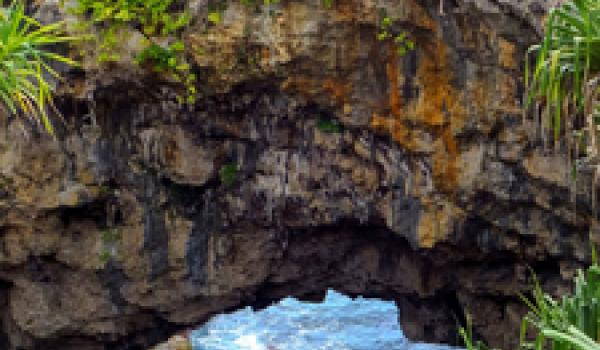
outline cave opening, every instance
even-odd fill
[[[227,299],[213,298],[208,304],[203,299],[181,307],[193,314],[195,308],[205,315],[182,327],[176,335],[190,342],[192,350],[220,350],[343,349],[440,349],[461,344],[457,329],[465,325],[467,313],[475,318],[476,336],[503,339],[505,326],[511,322],[514,315],[523,313],[518,301],[489,290],[489,283],[515,281],[519,272],[513,257],[500,251],[468,251],[468,241],[459,240],[458,246],[441,244],[429,251],[414,249],[408,240],[374,223],[360,225],[354,222],[342,222],[335,225],[286,230],[285,234],[267,235],[261,230],[248,227],[239,233],[220,237],[228,241],[228,255],[241,261],[221,261],[221,269],[228,270],[228,265],[245,266],[240,272],[250,277],[259,271],[268,271],[257,284],[244,289],[232,290]],[[492,254],[494,265],[478,264],[479,254]],[[261,252],[261,262],[241,253],[257,249]],[[229,275],[222,279],[234,281],[240,276]],[[458,250],[462,252],[460,263],[456,261]],[[378,332],[368,333],[378,327]],[[219,308],[212,308],[218,302]]]
[[[353,350],[365,349],[374,350],[415,349],[446,350],[449,346],[421,343],[413,343],[404,336],[398,321],[399,310],[394,302],[373,298],[364,298],[360,296],[353,298],[329,289],[322,301],[302,301],[293,297],[287,297],[262,309],[254,309],[250,306],[233,312],[216,315],[204,325],[189,332],[188,336],[193,350],[264,350],[305,349],[338,350],[342,349]]]

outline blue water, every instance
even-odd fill
[[[351,298],[330,290],[322,303],[301,302],[293,298],[287,298],[263,310],[254,312],[250,307],[230,314],[222,314],[213,318],[204,326],[192,332],[191,337],[194,350],[447,350],[453,348],[438,345],[410,343],[404,336],[398,322],[398,311],[394,303],[375,299]]]

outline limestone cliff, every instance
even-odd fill
[[[229,3],[218,26],[206,23],[206,2],[190,1],[197,20],[184,34],[203,94],[194,107],[180,109],[174,100],[172,86],[128,63],[65,73],[57,103],[66,117],[57,139],[30,131],[25,138],[16,121],[3,119],[0,138],[0,349],[136,349],[149,346],[216,313],[248,305],[260,307],[285,296],[318,299],[329,286],[345,293],[380,297],[398,302],[404,331],[413,339],[456,343],[456,327],[467,312],[473,314],[475,330],[495,346],[514,344],[517,321],[523,309],[515,294],[529,289],[527,265],[534,268],[550,292],[564,291],[575,267],[588,260],[589,190],[579,185],[576,204],[570,199],[567,161],[540,148],[529,118],[523,119],[520,103],[523,90],[520,71],[525,50],[537,37],[547,2],[467,0],[439,1],[338,0],[330,7],[314,0],[299,0],[258,7]],[[415,50],[399,57],[392,41],[376,39],[382,12],[393,20],[394,30],[407,32],[416,43]],[[55,1],[45,1],[36,11],[46,19],[65,15]],[[134,29],[125,48],[136,51]]]

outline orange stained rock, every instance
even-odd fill
[[[172,166],[177,167],[181,165],[183,161],[181,151],[178,146],[176,141],[173,139],[169,139],[163,143],[163,154],[164,158],[163,161],[168,165]]]
[[[452,218],[457,215],[454,206],[447,202],[439,203],[428,203],[424,202],[425,207],[420,217],[417,232],[418,246],[424,248],[431,248],[438,242],[446,238],[450,233],[452,225]]]
[[[339,20],[351,20],[355,19],[356,13],[355,7],[358,5],[351,0],[345,0],[341,1],[334,1],[337,16]]]
[[[433,32],[437,32],[438,28],[437,24],[430,16],[425,8],[418,1],[414,0],[404,0],[401,4],[401,16],[400,20],[405,21],[409,21],[413,26],[428,30]]]
[[[433,156],[433,181],[437,188],[448,193],[452,193],[457,184],[458,175],[456,162],[459,155],[457,143],[454,134],[455,130],[460,130],[463,126],[466,113],[463,103],[463,96],[452,84],[453,75],[448,64],[447,48],[444,42],[436,38],[429,49],[425,51],[417,73],[417,80],[423,90],[416,107],[416,115],[426,125],[432,128],[439,138]]]
[[[446,44],[441,40],[434,38],[432,43],[425,47],[420,62],[417,73],[417,80],[422,89],[422,93],[417,101],[416,110],[417,116],[421,118],[422,122],[430,126],[445,126],[449,123],[462,123],[465,113],[459,93],[451,84],[453,75],[447,61],[448,57]]]
[[[436,149],[433,155],[433,159],[432,175],[434,183],[439,190],[448,193],[452,193],[458,182],[458,170],[457,161],[459,154],[457,142],[450,128],[446,128],[441,136],[440,141],[436,145]]]
[[[419,61],[416,80],[421,89],[421,93],[417,101],[410,102],[408,106],[403,106],[399,86],[399,70],[397,62],[398,58],[393,56],[388,56],[386,64],[386,72],[389,84],[387,105],[384,112],[373,112],[371,123],[372,127],[389,133],[397,142],[409,151],[423,151],[418,148],[419,142],[416,138],[421,137],[422,133],[414,132],[413,128],[419,127],[425,129],[435,138],[432,157],[433,168],[432,175],[434,184],[439,191],[452,194],[458,182],[457,160],[459,156],[459,148],[453,132],[462,128],[466,113],[463,103],[463,94],[452,85],[453,75],[448,63],[447,47],[444,42],[434,37],[429,44],[421,43]]]
[[[437,240],[436,237],[439,230],[439,219],[436,211],[432,211],[426,210],[421,215],[419,222],[418,230],[417,234],[419,247],[426,248],[432,248]]]
[[[400,93],[398,58],[392,44],[387,44],[388,54],[386,57],[386,75],[388,82],[388,93],[386,111],[386,117],[377,112],[373,112],[371,122],[371,127],[390,133],[393,139],[405,148],[412,151],[418,151],[415,140],[410,129],[406,124],[406,119],[404,116],[402,105],[402,97]]]
[[[336,103],[338,105],[342,105],[347,99],[350,94],[351,90],[350,84],[346,81],[342,79],[336,78],[328,78],[323,81],[322,87],[328,94]]]
[[[515,45],[512,43],[500,37],[498,44],[499,52],[499,62],[502,67],[508,69],[516,69],[515,56]]]
[[[389,47],[389,53],[388,58],[386,64],[386,74],[389,84],[389,100],[388,100],[391,113],[394,118],[401,118],[402,114],[402,98],[399,91],[400,87],[399,80],[398,58],[397,58],[393,47]]]
[[[342,105],[347,98],[350,92],[350,88],[349,84],[341,79],[331,77],[323,79],[302,75],[291,75],[281,84],[281,88],[286,91],[298,92],[306,96],[319,96],[324,95],[337,103],[335,104]]]
[[[270,65],[271,53],[271,52],[270,48],[266,46],[262,46],[260,52],[260,54],[261,62],[263,66],[267,66]]]
[[[391,135],[394,140],[404,148],[411,151],[416,151],[417,149],[416,143],[410,129],[406,126],[402,120],[381,116],[378,112],[373,112],[371,120],[371,128],[385,132]]]

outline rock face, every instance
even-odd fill
[[[545,7],[536,2],[441,1],[336,1],[330,8],[317,1],[301,0],[256,8],[230,3],[219,25],[208,26],[199,19],[185,35],[197,71],[201,73],[202,97],[193,108],[177,108],[170,87],[123,65],[83,75],[70,72],[57,101],[67,120],[57,140],[35,132],[24,138],[15,120],[4,120],[0,140],[0,349],[137,349],[150,346],[217,313],[248,305],[261,307],[287,295],[318,300],[329,287],[348,294],[386,298],[399,303],[404,331],[412,339],[456,343],[456,326],[471,312],[476,331],[494,346],[514,345],[519,317],[524,310],[515,293],[529,290],[528,266],[532,266],[550,292],[564,292],[575,268],[589,259],[588,226],[592,216],[583,177],[578,180],[578,190],[569,192],[569,166],[559,155],[546,153],[531,134],[531,120],[521,118],[521,63],[526,47],[536,39]],[[392,31],[405,32],[416,42],[416,49],[398,57],[393,40],[376,40],[383,15],[392,19]],[[205,3],[190,3],[204,19]],[[55,2],[47,1],[45,11],[56,13]]]

